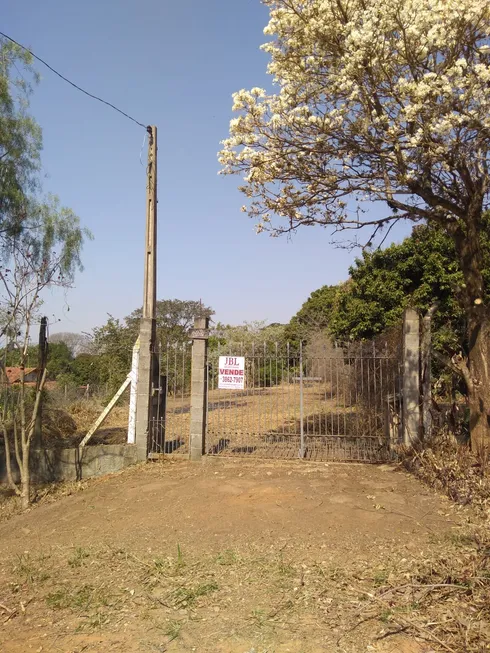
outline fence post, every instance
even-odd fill
[[[300,340],[299,364],[300,364],[299,376],[300,390],[300,441],[299,458],[302,459],[305,457],[304,426],[304,385],[303,380],[304,376],[303,369],[303,355],[302,340]]]
[[[423,436],[425,440],[430,440],[432,436],[432,414],[431,410],[432,398],[431,368],[432,348],[432,337],[431,328],[432,318],[438,305],[433,305],[423,318],[422,325],[421,354],[422,390],[422,416]]]
[[[190,460],[195,461],[200,461],[205,450],[206,430],[207,373],[206,375],[207,361],[209,318],[197,317],[194,321],[194,328],[191,335],[193,343],[192,348],[191,389],[190,430]]]
[[[150,436],[152,395],[152,370],[155,322],[152,318],[142,318],[140,325],[140,349],[138,363],[138,382],[136,396],[136,409],[135,440],[138,461],[146,461],[148,457]]]
[[[402,413],[403,435],[403,442],[407,447],[413,444],[419,439],[420,429],[420,319],[418,313],[413,309],[407,309],[404,314],[403,335],[403,409]]]

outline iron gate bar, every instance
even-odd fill
[[[208,437],[206,451],[212,455],[291,459],[299,456],[308,460],[342,460],[377,461],[389,458],[389,442],[399,439],[400,405],[400,362],[396,355],[389,355],[387,348],[378,351],[372,343],[339,347],[295,348],[288,344],[250,342],[233,345],[219,343],[209,355],[206,371],[207,384],[206,419]],[[167,378],[165,397],[167,405],[165,419],[159,426],[166,431],[165,452],[176,454],[188,454],[191,346],[187,343],[168,343],[161,350],[161,371]],[[217,386],[219,355],[243,355],[246,361],[244,390],[222,390]]]

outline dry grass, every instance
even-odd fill
[[[204,651],[218,650],[219,644],[231,636],[237,640],[259,643],[259,651],[276,650],[273,644],[287,636],[285,641],[304,640],[306,632],[311,644],[323,642],[327,650],[361,651],[360,642],[382,642],[402,633],[429,642],[433,651],[481,653],[490,647],[490,573],[488,553],[489,541],[474,533],[470,536],[459,535],[433,542],[430,556],[399,560],[386,549],[368,562],[350,559],[341,567],[298,557],[298,553],[278,548],[264,551],[260,546],[249,545],[247,551],[226,549],[214,555],[192,556],[180,547],[169,555],[168,551],[135,556],[131,551],[116,547],[64,549],[57,547],[41,555],[23,553],[14,560],[2,595],[3,621],[22,617],[27,605],[30,618],[42,628],[55,621],[59,628],[84,634],[114,632],[137,619],[139,629],[155,637],[164,650],[175,640],[186,650],[184,642],[200,640]],[[307,646],[293,650],[317,650]]]
[[[406,451],[401,464],[425,484],[445,494],[454,502],[471,508],[473,517],[464,528],[450,538],[442,552],[438,548],[414,562],[414,566],[402,574],[398,573],[392,581],[372,595],[374,614],[384,613],[391,628],[399,628],[432,642],[437,651],[481,653],[490,649],[490,529],[488,521],[490,514],[490,478],[486,469],[478,463],[467,447],[459,446],[453,437],[441,432],[429,446]]]
[[[417,447],[406,452],[402,459],[402,465],[426,484],[435,489],[443,492],[452,500],[461,505],[470,505],[478,511],[483,517],[490,517],[490,478],[489,469],[482,466],[471,453],[468,447],[459,445],[451,435],[441,431],[430,445]]]
[[[86,433],[104,409],[106,404],[102,397],[76,398],[65,398],[58,392],[55,396],[51,397],[43,412],[43,432],[46,442],[51,446],[73,447],[77,446]],[[92,438],[91,444],[121,444],[126,441],[128,420],[128,398],[124,396],[120,403],[115,406],[101,427]]]
[[[402,631],[431,643],[434,650],[455,653],[480,653],[490,650],[490,532],[487,525],[479,528],[469,527],[432,546],[430,551],[416,559],[405,562],[390,573],[380,587],[365,595],[369,608],[362,612],[362,618],[374,618],[383,622],[386,628],[383,638]]]

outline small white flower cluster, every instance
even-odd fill
[[[230,122],[230,133],[219,154],[223,174],[242,174],[246,183],[241,189],[252,202],[244,209],[258,220],[257,231],[272,229],[268,215],[284,216],[292,227],[307,219],[335,223],[346,219],[343,198],[350,194],[375,194],[375,199],[392,201],[393,194],[407,195],[421,193],[410,205],[425,209],[428,183],[433,196],[455,199],[468,182],[468,175],[475,178],[488,168],[490,147],[490,2],[484,0],[288,0],[264,0],[270,8],[270,22],[263,32],[272,39],[262,47],[271,56],[268,69],[279,89],[271,95],[261,88],[243,89],[233,95],[233,111],[240,114]],[[466,179],[458,177],[463,168]]]

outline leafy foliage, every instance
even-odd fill
[[[421,225],[414,228],[412,234],[400,243],[392,245],[383,250],[365,251],[351,267],[349,280],[337,286],[325,286],[314,292],[292,319],[286,330],[286,337],[292,341],[300,337],[308,341],[319,331],[327,332],[334,340],[346,341],[369,340],[401,322],[403,312],[408,305],[425,314],[434,303],[438,306],[433,319],[433,341],[436,348],[447,353],[454,353],[466,348],[466,321],[459,295],[465,292],[465,284],[452,240],[440,229]],[[480,239],[483,256],[483,277],[490,282],[490,242],[487,226]],[[485,219],[486,226],[490,217],[487,213]],[[490,284],[486,282],[485,287],[490,289]]]
[[[32,56],[9,42],[0,39],[0,232],[12,235],[18,234],[22,228],[23,223],[31,213],[29,194],[38,186],[36,173],[39,169],[42,141],[40,128],[27,113],[31,88],[28,78],[37,78],[31,68]]]
[[[167,342],[176,343],[181,343],[188,339],[191,330],[196,317],[209,317],[215,313],[210,307],[206,307],[199,301],[171,299],[173,300],[160,300],[156,302],[156,318],[157,340],[163,344]],[[135,340],[139,331],[139,325],[142,314],[141,308],[134,311],[125,318],[125,325],[132,333]]]
[[[142,309],[138,309],[122,320],[110,316],[105,325],[94,329],[94,352],[99,358],[100,382],[109,384],[112,389],[121,384],[131,368],[132,349],[139,335],[139,326],[142,313]],[[209,316],[213,314],[212,309],[196,301],[175,300],[157,300],[156,313],[157,338],[165,352],[167,342],[177,347],[188,341],[195,317],[200,316]]]
[[[400,321],[404,310],[409,305],[425,313],[435,303],[437,307],[434,318],[434,345],[439,349],[452,353],[466,348],[466,321],[459,295],[465,292],[464,280],[452,240],[442,231],[424,225],[414,228],[412,235],[399,244],[394,244],[384,250],[364,253],[350,269],[350,281],[339,290],[329,324],[330,334],[339,339],[370,339]],[[483,254],[483,274],[485,278],[490,277],[490,246],[486,232],[481,233],[481,247]]]
[[[341,291],[341,286],[328,286],[326,285],[313,292],[287,326],[285,332],[285,339],[296,346],[300,340],[309,340],[312,334],[319,331],[327,330],[331,322],[332,314],[338,296]]]

